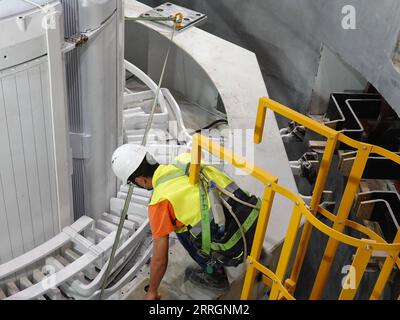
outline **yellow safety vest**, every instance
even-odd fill
[[[193,185],[189,183],[189,177],[182,173],[182,166],[187,166],[192,156],[188,153],[184,153],[175,158],[180,166],[170,165],[160,165],[153,175],[153,183],[154,191],[149,205],[154,205],[166,200],[170,202],[174,210],[176,218],[186,226],[176,231],[179,233],[187,231],[187,226],[195,227],[201,220],[199,184]],[[207,178],[213,181],[221,187],[225,188],[233,182],[233,181],[220,171],[212,166],[204,166],[202,172]],[[163,179],[168,179],[164,184],[162,181]]]

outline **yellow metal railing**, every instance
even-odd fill
[[[371,295],[371,299],[379,299],[393,269],[396,263],[400,268],[400,261],[398,257],[400,252],[400,230],[397,234],[394,243],[390,244],[371,230],[347,218],[365,166],[370,153],[376,153],[400,164],[400,157],[382,148],[355,141],[272,100],[263,97],[260,102],[255,132],[255,143],[261,143],[267,110],[268,108],[326,137],[327,144],[317,179],[310,208],[306,205],[300,196],[279,185],[276,177],[205,137],[198,134],[193,137],[192,156],[190,170],[190,181],[193,185],[198,182],[200,174],[201,150],[203,149],[244,171],[264,184],[265,188],[252,247],[250,254],[247,258],[248,264],[241,299],[251,299],[257,272],[261,272],[263,276],[263,282],[271,288],[269,299],[281,299],[294,300],[293,294],[308,245],[311,232],[313,227],[330,237],[314,286],[311,298],[318,299],[322,293],[338,244],[343,243],[358,249],[352,265],[357,276],[354,287],[343,288],[339,299],[353,299],[355,295],[370,258],[374,251],[383,251],[387,253],[387,257]],[[336,145],[340,141],[359,150],[337,215],[334,215],[319,205]],[[293,212],[281,253],[276,271],[274,272],[259,263],[262,248],[274,198],[277,193],[290,200],[293,204]],[[302,217],[306,219],[295,260],[290,276],[287,280],[289,261],[293,251]],[[366,235],[370,239],[358,239],[344,234],[343,230],[345,226],[352,228]],[[317,211],[333,222],[333,227],[328,226],[316,218]]]
[[[370,154],[378,154],[400,165],[400,156],[380,147],[356,141],[273,100],[261,97],[259,105],[254,138],[256,143],[261,143],[267,112],[267,108],[319,134],[327,139],[326,147],[322,159],[310,205],[310,211],[302,205],[302,201],[294,200],[301,203],[294,211],[277,269],[276,274],[281,281],[285,275],[286,268],[294,243],[300,217],[305,216],[307,221],[304,226],[293,267],[290,276],[285,282],[285,287],[293,294],[301,270],[313,227],[330,236],[315,280],[310,299],[320,299],[328,277],[339,243],[343,243],[358,248],[352,265],[357,275],[355,287],[351,289],[342,289],[339,299],[353,299],[371,256],[374,251],[385,251],[387,256],[370,298],[379,299],[393,269],[396,263],[400,267],[399,255],[400,241],[400,229],[396,235],[393,244],[389,244],[378,235],[367,228],[352,221],[347,220]],[[335,216],[320,206],[320,201],[326,182],[334,153],[339,142],[343,143],[357,150],[357,154],[337,213]],[[254,267],[249,266],[247,273],[242,298],[249,298],[249,293],[254,281]],[[345,226],[358,230],[370,238],[360,240],[343,234]],[[253,248],[258,248],[262,246],[261,240],[265,235],[265,230],[257,229]],[[332,229],[315,218],[318,212],[333,222]],[[276,289],[272,288],[270,298],[277,298]],[[258,260],[259,256],[254,256],[252,251],[248,261]],[[274,184],[272,190],[280,193]],[[287,196],[287,192],[282,194]],[[257,232],[262,232],[261,236]]]

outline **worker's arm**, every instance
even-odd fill
[[[168,262],[169,238],[167,234],[167,236],[154,240],[153,245],[153,255],[151,260],[150,279],[149,289],[144,298],[147,300],[155,300],[159,299],[158,293],[158,289],[161,282],[165,274],[167,268]]]

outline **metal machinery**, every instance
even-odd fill
[[[20,288],[26,288],[43,278],[42,270],[32,270],[26,266],[38,267],[43,259],[49,259],[46,254],[56,254],[60,244],[56,240],[71,224],[73,232],[81,232],[91,225],[92,233],[85,238],[77,235],[73,237],[75,246],[80,241],[81,254],[85,254],[91,246],[110,236],[114,228],[112,224],[94,227],[93,223],[104,218],[104,212],[116,211],[110,201],[117,191],[117,182],[109,166],[109,160],[114,150],[122,142],[122,109],[124,84],[123,33],[124,27],[123,2],[114,0],[100,1],[51,1],[39,0],[34,2],[24,1],[3,1],[0,10],[1,38],[0,42],[1,124],[2,135],[1,146],[1,190],[2,206],[0,210],[1,230],[0,261],[5,264],[15,257],[16,263],[2,269],[2,278],[10,274],[22,277]],[[145,218],[137,220],[131,227],[131,235],[145,222]],[[84,216],[83,228],[74,229],[73,223]],[[8,287],[8,294],[16,292],[11,283]],[[17,259],[27,253],[28,260]]]
[[[71,44],[73,49],[65,54],[67,96],[72,157],[73,174],[72,179],[75,220],[84,215],[88,215],[93,218],[97,218],[109,209],[109,199],[116,193],[116,180],[109,166],[109,160],[114,150],[121,141],[123,92],[124,88],[124,57],[123,34],[124,27],[123,2],[114,0],[100,1],[62,1],[64,17],[66,44]]]
[[[169,2],[155,11],[135,1],[62,0],[58,1],[36,0],[37,8],[23,0],[3,0],[0,12],[0,217],[0,299],[99,299],[102,284],[107,280],[103,298],[123,298],[122,287],[132,292],[148,277],[147,262],[151,255],[151,241],[146,207],[152,192],[135,188],[110,277],[105,279],[107,263],[115,239],[121,211],[128,192],[127,186],[118,186],[109,166],[112,151],[122,143],[140,143],[155,95],[164,49],[172,30],[167,26],[148,22],[137,22],[124,25],[124,14],[130,18],[156,16],[160,10],[172,10]],[[241,275],[246,271],[242,299],[252,298],[257,272],[262,273],[262,283],[271,288],[256,297],[264,298],[267,291],[269,299],[294,299],[313,228],[327,236],[328,242],[310,298],[321,298],[339,244],[346,244],[356,250],[350,266],[363,276],[372,257],[381,256],[379,275],[370,297],[379,300],[394,268],[399,266],[400,243],[397,216],[399,197],[393,190],[358,189],[363,173],[368,171],[369,161],[385,161],[398,170],[399,155],[362,140],[365,122],[356,120],[361,96],[341,99],[345,106],[335,104],[342,94],[333,95],[326,125],[319,123],[267,98],[258,99],[268,95],[255,54],[195,28],[188,28],[206,16],[188,10],[183,30],[175,36],[171,52],[171,66],[166,69],[165,80],[157,101],[158,107],[148,139],[159,161],[166,164],[176,153],[193,148],[190,182],[197,183],[200,159],[209,155],[223,159],[224,169],[245,189],[263,198],[254,243],[246,265],[236,271],[228,270],[230,278],[241,283]],[[253,136],[256,118],[255,142],[247,144],[248,151],[237,148],[228,138],[223,147],[213,138],[194,134],[186,128],[180,108],[173,95],[177,91],[205,112],[225,112],[230,129],[244,130],[247,141]],[[340,155],[340,169],[350,177],[336,214],[331,213],[332,193],[324,190],[334,154],[340,142],[350,149]],[[311,131],[326,138],[321,159],[316,151],[304,153],[300,160],[289,162],[282,141],[293,143],[303,140]],[[354,199],[357,215],[370,221],[379,221],[381,211],[396,223],[379,234],[349,219]],[[313,193],[309,196],[299,195],[292,172],[315,182]],[[362,279],[358,277],[353,286],[343,288],[339,296],[342,300],[355,298]],[[290,128],[279,131],[273,111],[291,120]],[[125,72],[137,79],[140,89],[125,88]],[[360,238],[345,234],[345,225],[365,234]],[[319,220],[322,216],[333,222],[331,227]],[[193,298],[183,287],[180,297]],[[173,129],[166,124],[171,121],[178,123]],[[268,254],[260,262],[262,248]],[[129,61],[124,62],[124,44]],[[180,278],[183,274],[174,274],[173,282]],[[367,97],[372,105],[377,97]],[[181,265],[173,272],[184,272]],[[343,129],[356,136],[347,136]]]
[[[21,1],[3,1],[0,11],[1,38],[0,43],[1,56],[0,65],[1,97],[0,101],[1,119],[1,183],[2,207],[0,211],[1,227],[1,261],[5,262],[16,257],[42,243],[58,233],[61,229],[73,222],[71,198],[70,161],[66,97],[64,87],[64,67],[62,54],[60,49],[63,43],[61,12],[63,6],[58,2],[50,2],[45,12]],[[37,3],[43,4],[48,1],[42,1]]]

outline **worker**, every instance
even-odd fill
[[[119,147],[114,153],[112,159],[112,167],[115,174],[123,183],[133,184],[148,190],[154,190],[148,208],[148,216],[153,239],[153,253],[150,268],[150,280],[147,292],[143,298],[147,300],[160,300],[158,289],[167,269],[169,248],[169,235],[174,232],[181,243],[193,260],[197,263],[198,267],[188,267],[185,271],[185,278],[197,286],[220,292],[228,291],[229,287],[227,275],[223,267],[241,264],[243,257],[243,247],[238,227],[230,227],[227,218],[225,233],[215,222],[215,217],[210,223],[210,241],[220,239],[230,232],[232,236],[236,234],[234,241],[231,240],[229,248],[224,248],[217,256],[205,253],[202,247],[203,240],[196,238],[195,231],[201,225],[203,235],[207,233],[207,228],[203,229],[201,203],[200,182],[195,185],[190,184],[187,173],[190,161],[190,153],[185,153],[178,156],[175,164],[161,165],[156,161],[146,147],[129,144]],[[204,174],[248,203],[252,208],[247,212],[252,212],[258,202],[257,198],[247,196],[228,176],[211,166],[205,166]],[[250,244],[255,230],[256,220],[252,219],[247,240]],[[230,204],[237,213],[243,205],[229,199]],[[242,215],[241,222],[249,215]]]

